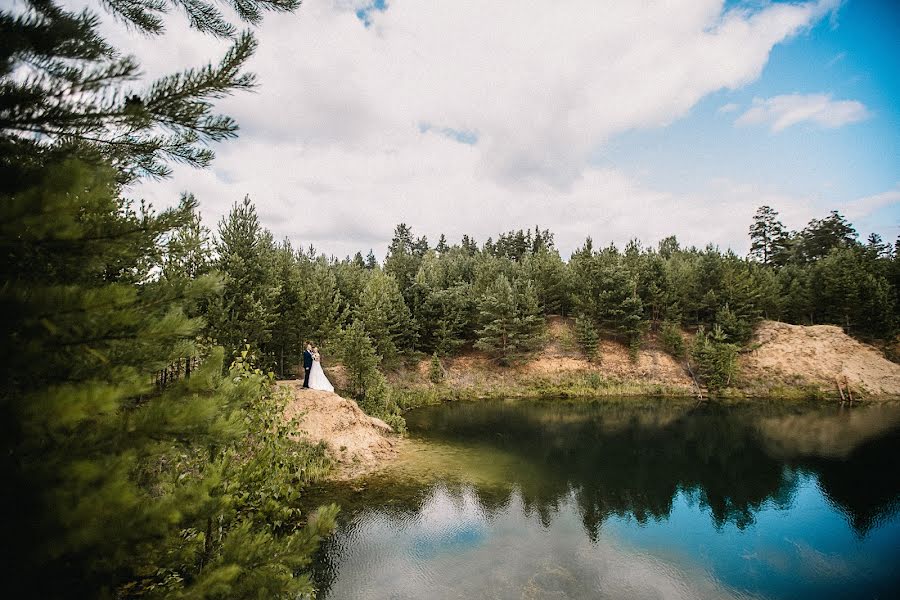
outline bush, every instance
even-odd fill
[[[723,334],[730,340],[740,344],[747,342],[750,338],[752,334],[752,325],[750,321],[745,318],[739,317],[727,303],[716,312],[715,319],[715,324],[721,327]]]
[[[380,358],[375,352],[374,346],[360,321],[354,321],[353,325],[346,329],[341,338],[342,356],[349,380],[348,391],[365,413],[383,420],[399,432],[405,431],[405,421],[400,413],[400,409],[392,398],[385,377],[378,369]]]
[[[430,381],[435,384],[439,384],[445,379],[445,374],[439,358],[436,351],[432,356],[430,363],[429,376]]]
[[[727,342],[722,328],[716,325],[708,335],[702,326],[697,331],[691,351],[691,355],[696,367],[698,378],[711,390],[717,390],[727,387],[731,382],[736,372],[736,361],[738,346]]]
[[[597,350],[599,339],[599,334],[592,320],[583,314],[576,317],[575,323],[576,339],[579,347],[589,360],[595,360],[597,357]]]
[[[677,324],[669,321],[663,321],[660,332],[660,338],[663,349],[675,358],[682,359],[685,357],[685,345],[680,328]]]

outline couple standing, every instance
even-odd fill
[[[303,355],[303,363],[305,374],[303,388],[310,389],[334,392],[334,388],[324,373],[320,363],[320,355],[317,347],[315,347],[307,341]]]

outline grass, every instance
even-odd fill
[[[392,385],[392,396],[402,410],[406,410],[417,407],[451,401],[468,401],[490,399],[527,398],[548,399],[591,399],[605,397],[646,397],[650,396],[665,397],[691,397],[690,391],[681,387],[630,380],[621,380],[607,377],[595,372],[567,373],[549,376],[523,378],[484,385],[473,385],[462,388],[441,384],[425,385],[402,382]]]

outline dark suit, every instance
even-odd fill
[[[308,389],[309,385],[310,372],[313,362],[313,358],[312,353],[308,350],[304,350],[303,357],[303,364],[305,373],[303,387]]]

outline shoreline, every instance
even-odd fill
[[[668,385],[650,380],[604,380],[597,386],[586,385],[583,378],[570,376],[555,382],[547,381],[528,381],[517,385],[454,387],[443,384],[421,385],[392,385],[392,391],[398,405],[404,412],[422,406],[435,405],[450,402],[472,402],[484,400],[510,399],[567,400],[598,400],[614,398],[666,398],[710,402],[749,402],[766,400],[832,403],[841,404],[841,398],[836,388],[830,390],[813,384],[768,386],[751,384],[739,387],[732,387],[711,393],[704,390],[702,399],[698,398],[696,389]],[[887,402],[900,400],[900,395],[886,394],[854,393],[854,403]]]

